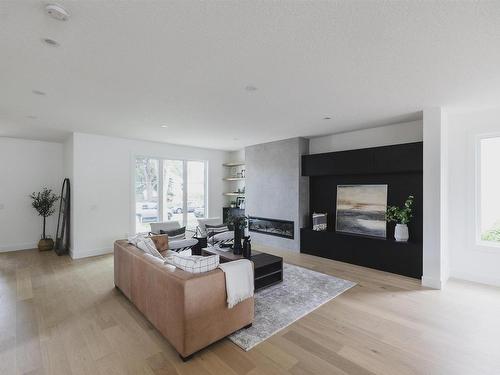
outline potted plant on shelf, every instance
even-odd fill
[[[243,215],[235,216],[229,215],[227,222],[227,224],[234,227],[233,253],[236,255],[242,255],[243,249],[241,242],[242,234],[248,223],[248,216]]]
[[[53,193],[51,189],[45,188],[40,192],[31,194],[30,197],[32,200],[32,205],[34,209],[38,212],[39,216],[43,216],[43,225],[42,236],[38,244],[38,249],[41,251],[52,250],[54,246],[54,241],[50,237],[46,236],[46,218],[50,216],[55,213],[55,209],[54,205],[60,199],[57,195]]]
[[[413,195],[409,195],[403,206],[403,207],[394,206],[390,206],[387,208],[386,217],[387,222],[396,222],[395,230],[394,235],[396,241],[401,242],[407,242],[409,238],[409,234],[408,225],[407,225],[412,217],[412,208],[414,197]]]

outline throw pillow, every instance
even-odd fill
[[[206,227],[206,232],[209,238],[217,234],[229,231],[229,229],[227,225],[225,224],[211,225],[207,224]]]
[[[169,241],[175,241],[183,239],[185,239],[185,235],[186,227],[181,227],[183,228],[168,230],[160,230],[160,234],[167,234],[169,238]]]
[[[144,233],[138,233],[138,234],[131,236],[128,237],[128,243],[137,246],[137,244],[140,240],[144,239],[145,235]]]
[[[230,231],[226,231],[228,232],[219,233],[214,235],[211,239],[210,243],[215,242],[219,245],[226,244],[232,242],[234,239],[234,232]]]
[[[151,238],[143,238],[138,241],[136,246],[140,249],[146,253],[156,257],[160,259],[164,260],[164,258],[157,249],[154,243]]]
[[[187,272],[194,273],[199,273],[208,272],[213,270],[217,268],[219,264],[219,255],[203,256],[184,256],[180,254],[173,251],[168,251],[165,258],[165,263],[173,265]]]
[[[189,238],[187,239],[183,239],[169,242],[169,249],[177,252],[184,251],[190,249],[198,243],[198,240],[193,238]]]
[[[318,231],[326,231],[327,229],[327,213],[312,213],[313,230]]]
[[[168,239],[169,239],[167,235],[153,235],[148,238],[151,238],[155,245],[158,251],[161,252],[168,250],[169,246]]]

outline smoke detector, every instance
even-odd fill
[[[50,4],[45,7],[45,9],[48,15],[57,20],[61,21],[65,21],[69,19],[69,14],[65,9],[58,5],[54,4]]]

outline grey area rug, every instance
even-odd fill
[[[357,284],[350,281],[317,272],[297,266],[284,263],[283,282],[256,292],[255,297],[255,317],[252,327],[238,331],[229,336],[230,340],[243,349],[247,351],[276,333]]]

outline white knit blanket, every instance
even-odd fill
[[[227,298],[228,307],[231,308],[240,302],[254,295],[254,279],[252,263],[246,259],[242,259],[238,260],[219,264],[219,267],[225,274]]]

